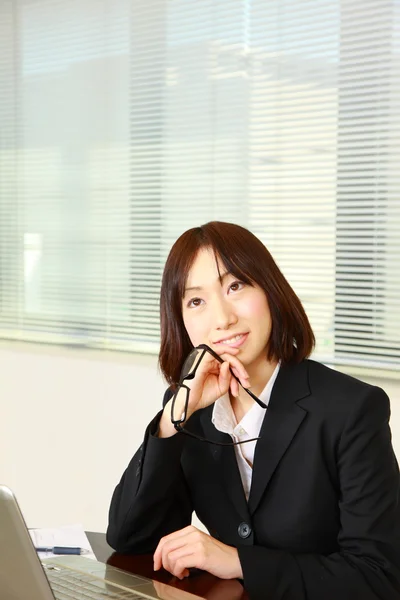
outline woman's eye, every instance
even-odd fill
[[[190,308],[200,306],[200,305],[202,301],[200,298],[194,298],[190,300],[189,301],[187,305]]]
[[[229,285],[229,290],[232,290],[233,292],[238,291],[242,288],[244,284],[243,283],[239,281],[236,281]]]

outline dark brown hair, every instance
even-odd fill
[[[199,250],[203,248],[211,248],[216,258],[220,258],[227,271],[245,283],[252,285],[257,284],[265,291],[271,315],[272,326],[267,352],[268,360],[281,360],[283,364],[301,361],[309,356],[315,344],[315,338],[305,311],[299,299],[279,269],[271,255],[262,242],[246,228],[235,224],[213,221],[202,226],[191,229],[182,234],[174,244],[167,259],[163,274],[160,299],[161,341],[159,360],[159,366],[168,383],[174,388],[179,379],[184,360],[193,347],[184,325],[182,314],[182,301],[188,274]]]

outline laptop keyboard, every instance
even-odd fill
[[[140,595],[136,592],[123,590],[105,581],[94,578],[92,576],[62,568],[61,566],[56,569],[46,569],[46,574],[49,581],[56,600],[141,600],[147,596]]]

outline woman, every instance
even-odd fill
[[[187,576],[191,567],[204,569],[224,579],[242,579],[251,599],[302,600],[398,600],[400,592],[400,534],[399,473],[391,442],[388,399],[384,391],[307,359],[315,342],[304,308],[262,243],[245,228],[228,223],[212,222],[184,233],[175,243],[166,262],[161,289],[161,338],[160,367],[169,385],[161,411],[148,426],[143,442],[115,490],[110,509],[108,541],[119,552],[154,553],[154,569],[164,567],[179,578]],[[193,510],[208,529],[210,536],[189,525]],[[195,356],[190,352],[201,344],[203,349]]]

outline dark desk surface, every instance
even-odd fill
[[[100,561],[130,572],[141,575],[168,585],[177,588],[184,590],[207,600],[248,600],[248,597],[238,580],[222,580],[206,572],[199,573],[182,580],[178,579],[163,569],[157,572],[153,572],[153,560],[152,555],[124,555],[116,553],[113,550],[106,542],[105,534],[90,532],[86,532],[96,558]]]

